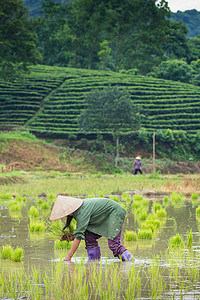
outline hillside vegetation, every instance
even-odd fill
[[[65,137],[70,134],[80,134],[76,119],[84,107],[84,100],[86,93],[109,86],[117,85],[119,87],[126,87],[130,93],[133,102],[142,105],[142,113],[144,116],[142,120],[142,127],[149,131],[160,129],[183,130],[195,135],[200,128],[200,88],[192,85],[148,77],[103,71],[87,70],[65,68],[41,66],[39,65],[31,68],[31,73],[21,82],[17,81],[7,83],[0,81],[0,94],[1,98],[0,115],[0,127],[2,130],[23,127],[27,127],[33,134],[48,136]]]

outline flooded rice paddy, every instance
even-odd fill
[[[107,239],[101,238],[99,242],[102,258],[96,262],[88,260],[84,242],[82,242],[71,262],[63,262],[63,258],[67,255],[68,249],[56,249],[55,241],[49,233],[51,224],[48,220],[54,199],[44,199],[20,197],[16,199],[0,199],[0,252],[5,245],[11,245],[13,249],[23,247],[23,257],[21,262],[16,262],[9,259],[0,258],[0,299],[200,299],[200,219],[197,212],[200,204],[199,196],[189,199],[177,194],[173,196],[150,199],[135,195],[139,197],[131,197],[127,195],[121,198],[112,195],[114,200],[118,201],[129,211],[122,230],[122,242],[133,255],[133,263],[125,263],[116,258],[113,258],[107,244]],[[170,246],[170,239],[179,234],[183,243],[181,247]],[[126,241],[124,237],[127,230],[134,231],[137,236],[137,241]],[[43,230],[35,232],[31,230],[31,224],[36,221],[44,224]],[[156,225],[151,231],[151,236],[141,236],[141,234],[148,233],[147,226],[152,219]],[[37,208],[39,215],[34,217],[30,215],[30,210],[33,206]],[[192,238],[189,245],[189,232]]]

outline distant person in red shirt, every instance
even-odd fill
[[[139,172],[142,174],[143,174],[142,171],[142,166],[141,159],[138,155],[135,160],[134,165],[135,169],[134,176]]]

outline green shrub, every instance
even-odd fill
[[[199,205],[196,209],[196,216],[198,216],[199,218],[200,214],[200,207]]]

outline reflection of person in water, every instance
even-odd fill
[[[142,167],[141,158],[138,156],[137,156],[134,163],[135,170],[134,175],[136,175],[139,171],[142,175],[143,174],[142,171]]]
[[[67,220],[65,228],[69,226],[71,221],[73,218],[77,221],[76,228],[74,232],[74,240],[71,248],[67,256],[64,260],[69,262],[76,251],[82,239],[85,240],[85,243],[89,259],[99,259],[101,255],[97,240],[103,236],[108,238],[108,245],[114,256],[122,259],[122,261],[132,261],[132,256],[128,250],[123,246],[122,246],[120,241],[123,223],[127,212],[119,203],[107,198],[86,198],[85,200],[59,195],[57,198],[52,210],[50,218],[51,221],[63,218],[67,216]]]

